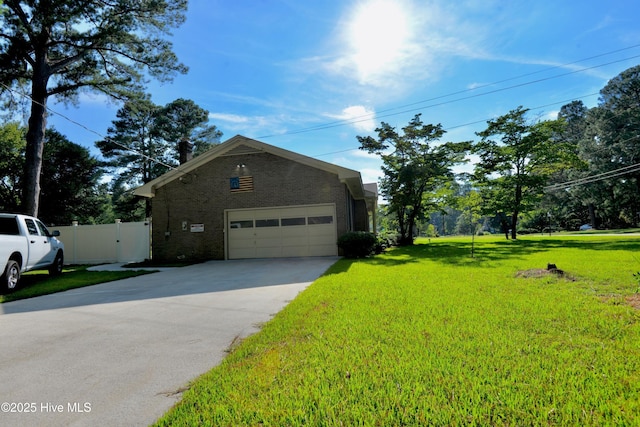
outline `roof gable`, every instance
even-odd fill
[[[196,157],[142,186],[134,190],[134,195],[151,198],[155,196],[156,189],[193,172],[198,168],[219,157],[260,153],[268,153],[281,157],[312,167],[336,174],[340,180],[347,185],[354,198],[361,199],[365,197],[364,189],[361,178],[360,173],[357,171],[319,160],[271,145],[239,135],[236,136],[212,148],[200,156]]]

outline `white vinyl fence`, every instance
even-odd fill
[[[51,229],[60,231],[59,239],[65,244],[65,264],[89,264],[138,262],[150,258],[150,221],[125,223],[117,220],[114,224],[91,225],[77,225],[57,227],[51,227]]]

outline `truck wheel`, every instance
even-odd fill
[[[15,290],[18,284],[20,277],[20,267],[18,263],[13,260],[8,260],[4,273],[2,276],[2,284],[3,288],[9,291]]]
[[[59,275],[62,273],[64,262],[63,254],[60,250],[56,256],[54,261],[49,268],[49,274],[53,276]]]

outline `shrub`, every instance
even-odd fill
[[[368,256],[375,253],[378,242],[378,240],[374,233],[358,231],[359,232],[350,232],[346,233],[339,238],[337,243],[339,248],[343,249],[343,255],[348,258],[359,258]]]
[[[376,255],[382,253],[386,248],[390,246],[387,240],[383,237],[378,235],[377,237],[376,235],[376,243],[374,248],[374,252]]]
[[[385,242],[385,247],[397,246],[400,235],[397,233],[392,233],[388,232],[381,237],[386,243]]]

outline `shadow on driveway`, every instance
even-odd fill
[[[136,277],[71,290],[7,303],[0,305],[0,315],[92,305],[171,297],[175,296],[208,293],[298,283],[312,282],[321,275],[340,258],[336,257],[309,257],[305,258],[264,259],[217,261],[211,261],[186,267],[176,268]]]
[[[0,305],[0,343],[0,402],[33,402],[34,413],[2,413],[1,425],[40,426],[150,425],[176,403],[191,380],[220,363],[230,343],[258,331],[261,324],[268,321],[335,262],[338,258],[298,258],[261,260],[215,261],[34,298],[7,303]]]

